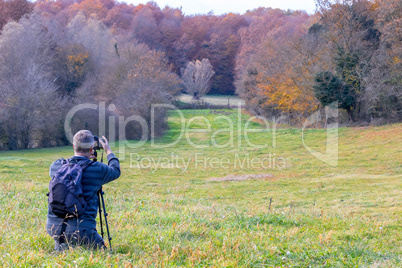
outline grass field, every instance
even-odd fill
[[[236,110],[187,110],[182,112],[190,130],[179,141],[181,120],[177,113],[172,113],[169,118],[170,129],[165,136],[138,148],[129,148],[121,155],[122,177],[104,187],[111,231],[113,238],[114,253],[101,252],[73,249],[58,255],[53,252],[53,241],[45,232],[47,205],[48,167],[55,159],[72,156],[72,147],[5,152],[0,152],[0,267],[42,266],[61,267],[175,267],[179,266],[216,267],[402,267],[402,124],[377,127],[339,129],[339,165],[333,167],[312,156],[303,146],[301,129],[278,129],[275,134],[270,130],[248,134],[249,141],[254,144],[268,144],[267,148],[254,148],[242,133],[225,131],[230,122],[244,127],[249,117],[244,114],[239,117]],[[326,143],[326,130],[310,129],[305,132],[305,143],[316,150],[324,152]],[[210,121],[211,132],[196,132],[196,128],[205,128]],[[258,128],[259,124],[252,122],[249,128]],[[175,145],[167,146],[176,141]]]

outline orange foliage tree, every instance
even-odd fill
[[[260,115],[268,116],[285,115],[291,123],[299,123],[309,114],[319,108],[319,104],[314,95],[311,83],[314,71],[311,67],[316,59],[305,51],[305,46],[302,39],[306,32],[310,23],[309,18],[305,13],[296,12],[290,15],[278,10],[269,10],[261,15],[254,12],[254,21],[250,26],[250,31],[243,30],[242,35],[244,39],[238,59],[238,93],[245,99],[247,108]],[[276,20],[272,21],[272,16],[266,17],[266,14],[276,15]],[[270,26],[263,34],[265,25]]]
[[[92,15],[94,15],[98,18],[100,19],[105,18],[108,10],[102,2],[103,1],[97,0],[85,0],[79,3],[74,3],[71,7],[72,10],[81,11],[88,17]]]
[[[287,68],[283,73],[278,73],[269,77],[265,77],[261,75],[257,76],[258,86],[258,96],[264,100],[262,106],[269,109],[275,109],[279,111],[283,114],[291,115],[299,117],[310,113],[316,110],[319,105],[312,91],[307,91],[298,85],[297,80],[294,76],[294,72],[291,68]],[[291,118],[292,120],[296,120],[296,118]]]
[[[76,44],[72,44],[64,47],[60,47],[56,49],[56,53],[55,70],[58,74],[58,79],[57,81],[63,94],[72,94],[85,80],[86,75],[90,69],[90,57],[89,53],[82,45]]]

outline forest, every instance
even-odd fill
[[[147,121],[151,120],[151,105],[160,103],[173,104],[178,93],[187,92],[184,69],[193,63],[209,62],[213,70],[210,74],[211,80],[205,93],[225,95],[238,95],[245,100],[246,107],[251,113],[265,117],[286,116],[288,124],[298,126],[313,112],[337,102],[347,124],[383,124],[402,121],[402,0],[316,0],[317,12],[311,16],[305,12],[267,8],[256,8],[243,14],[205,15],[185,15],[181,9],[159,6],[153,2],[137,5],[111,0],[40,0],[33,2],[25,0],[0,0],[0,150],[9,150],[55,146],[67,144],[63,126],[67,112],[76,105],[87,102],[113,104],[115,109],[108,110],[108,117],[139,115]],[[72,125],[76,130],[83,127],[96,130],[98,113],[87,111],[75,115]],[[156,135],[161,136],[167,128],[167,109],[160,109],[155,114]],[[127,139],[141,139],[141,130],[133,123],[123,130]]]

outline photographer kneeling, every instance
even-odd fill
[[[108,165],[90,160],[95,158],[94,151],[94,136],[89,130],[81,130],[74,135],[73,146],[75,155],[66,160],[60,159],[54,162],[50,167],[50,176],[52,179],[49,186],[49,205],[46,228],[49,235],[53,237],[55,241],[55,251],[61,251],[71,246],[79,245],[95,249],[106,248],[102,238],[98,233],[96,229],[96,218],[99,208],[99,204],[97,192],[101,189],[102,185],[117,179],[120,175],[120,166],[119,161],[113,153],[106,138],[98,139],[107,155]]]

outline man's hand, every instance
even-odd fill
[[[102,136],[101,140],[100,138],[99,141],[102,144],[103,148],[105,151],[107,155],[113,152],[112,151],[111,149],[108,141],[105,137],[106,136]]]

